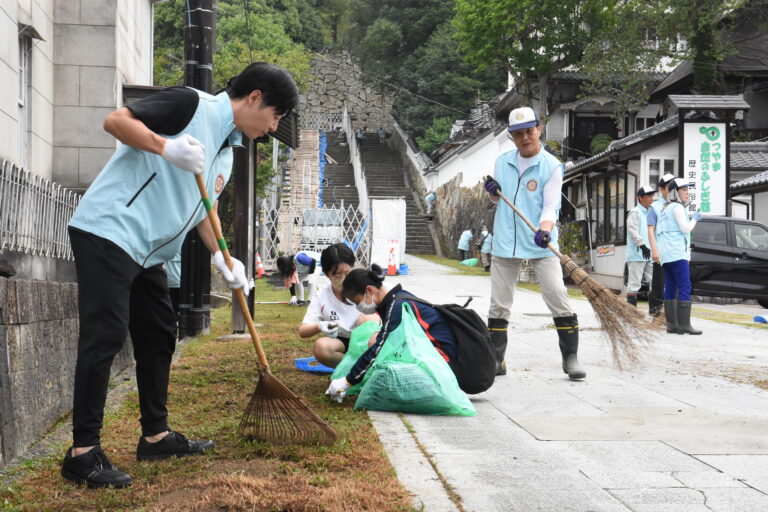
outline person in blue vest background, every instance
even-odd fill
[[[497,360],[497,375],[506,375],[505,355],[507,344],[507,328],[519,274],[524,260],[530,260],[540,284],[544,301],[552,313],[559,340],[563,371],[573,380],[586,378],[586,372],[578,362],[578,321],[570,306],[559,259],[547,248],[550,242],[557,248],[557,229],[555,225],[559,215],[564,167],[556,157],[542,149],[540,140],[542,129],[536,114],[529,106],[510,111],[508,135],[517,148],[503,153],[496,160],[493,177],[487,176],[484,186],[492,201],[498,205],[495,214],[491,266],[491,303],[489,312],[488,325]],[[503,201],[499,201],[498,191],[504,193],[529,221],[540,227],[534,235],[519,216]]]
[[[493,236],[488,230],[486,225],[481,226],[479,242],[481,266],[483,266],[485,272],[490,272],[491,257]]]
[[[664,275],[664,307],[668,333],[699,335],[703,333],[690,325],[691,308],[691,286],[689,265],[690,257],[690,235],[701,216],[700,212],[694,212],[689,220],[687,209],[689,194],[689,182],[683,178],[675,178],[668,186],[669,191],[668,200],[659,216],[655,231],[661,259],[661,264]]]
[[[93,487],[124,487],[132,484],[132,478],[111,463],[99,445],[111,363],[131,332],[139,397],[141,433],[136,450],[137,460],[154,460],[202,453],[214,447],[212,440],[193,441],[168,427],[167,399],[170,365],[175,346],[175,319],[163,264],[178,255],[187,232],[196,228],[231,289],[249,288],[243,263],[235,260],[231,271],[226,265],[200,197],[195,175],[201,175],[211,198],[215,199],[227,183],[232,168],[233,146],[241,144],[241,134],[256,139],[276,130],[280,119],[298,105],[298,89],[287,70],[267,63],[252,63],[228,82],[225,89],[214,95],[186,87],[173,87],[153,94],[136,103],[108,114],[103,128],[122,143],[82,198],[68,226],[75,261],[78,285],[80,335],[74,381],[73,420],[73,446],[67,450],[60,472],[64,478]]]
[[[650,284],[652,280],[653,268],[650,245],[648,239],[647,218],[649,209],[656,191],[648,185],[638,188],[637,195],[638,204],[627,214],[627,234],[626,261],[628,274],[627,287],[627,302],[637,307],[637,294],[644,280]]]
[[[310,301],[315,294],[317,278],[320,272],[321,265],[319,265],[321,258],[321,254],[314,251],[301,251],[291,256],[282,256],[277,258],[276,265],[280,274],[284,281],[285,287],[290,290],[291,297],[289,301],[289,305],[304,305]],[[304,286],[306,283],[308,293],[305,300]]]
[[[654,316],[659,316],[663,305],[663,298],[664,280],[660,260],[660,256],[656,245],[655,230],[657,219],[667,201],[668,191],[668,186],[675,177],[673,174],[667,173],[660,178],[658,184],[659,197],[652,204],[648,211],[647,221],[648,231],[648,240],[651,251],[651,258],[653,265],[651,287],[649,295],[649,313]]]
[[[457,246],[459,251],[460,257],[459,261],[464,261],[472,256],[470,246],[473,240],[474,236],[474,229],[470,228],[461,233]]]

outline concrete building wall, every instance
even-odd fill
[[[55,0],[55,14],[54,36],[57,42],[54,57],[56,80],[54,95],[54,157],[53,176],[56,181],[68,187],[83,190],[88,187],[115,150],[116,140],[102,129],[104,116],[122,105],[122,84],[127,83],[151,85],[152,71],[152,0]]]

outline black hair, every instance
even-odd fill
[[[280,273],[283,278],[287,278],[291,276],[295,270],[295,264],[292,256],[281,256],[277,258],[276,263],[278,269]]]
[[[355,253],[344,243],[335,243],[325,248],[321,253],[320,263],[323,273],[327,275],[336,271],[339,265],[346,264],[352,267],[355,263]]]
[[[381,274],[381,267],[374,264],[371,270],[363,269],[354,269],[348,274],[343,283],[342,294],[345,300],[349,301],[351,296],[365,294],[366,287],[371,286],[381,289],[384,278]]]
[[[264,106],[274,107],[277,114],[286,115],[298,105],[299,97],[298,88],[287,70],[275,65],[263,62],[250,63],[239,75],[229,79],[224,89],[232,99],[236,99],[245,97],[255,90],[261,90]]]

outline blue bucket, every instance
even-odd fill
[[[402,275],[408,275],[408,265],[406,264],[401,264],[399,267],[399,274]]]

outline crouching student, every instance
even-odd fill
[[[330,279],[330,284],[323,287],[310,299],[310,304],[299,328],[299,336],[303,338],[311,337],[319,333],[324,335],[314,342],[314,356],[319,362],[329,367],[335,368],[348,350],[351,331],[361,315],[353,305],[346,302],[342,294],[343,282],[355,264],[355,254],[346,244],[338,243],[325,248],[320,255],[322,272]]]
[[[388,336],[400,325],[402,318],[402,306],[405,301],[409,304],[427,337],[444,360],[450,365],[456,356],[456,342],[449,324],[439,312],[430,305],[420,302],[415,296],[404,290],[399,284],[390,290],[384,287],[380,269],[375,268],[371,270],[358,269],[350,271],[343,284],[343,295],[347,302],[354,303],[358,312],[367,315],[377,312],[381,319],[382,327],[367,351],[360,357],[346,377],[333,380],[326,393],[340,402],[350,387],[363,380],[366,373],[371,367]]]
[[[291,305],[304,305],[305,301],[304,288],[306,284],[308,290],[307,299],[311,299],[315,292],[317,276],[320,270],[317,266],[320,257],[319,253],[312,251],[301,251],[292,256],[282,256],[277,259],[276,264],[281,276],[284,280],[285,288],[290,290],[291,295],[290,302]]]

